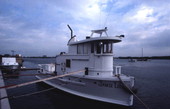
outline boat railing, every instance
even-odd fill
[[[100,34],[100,38],[104,32],[105,34],[108,38],[108,35],[106,31],[107,31],[107,27],[103,28],[105,29],[93,30],[91,30],[92,34],[91,32],[91,37],[92,37],[94,33],[99,34]]]

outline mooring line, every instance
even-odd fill
[[[53,87],[48,89],[43,90],[30,93],[19,95],[14,96],[16,95],[13,96],[8,96],[0,98],[0,100],[7,98],[10,99],[14,99],[23,97],[28,96],[29,96],[41,93],[45,92],[55,89],[57,89]],[[70,83],[66,84],[62,84],[64,85],[68,85]],[[80,78],[77,78],[73,80],[79,79]]]
[[[145,107],[146,109],[150,109],[138,96],[125,84],[120,77],[120,75],[117,76],[120,81],[125,87],[126,88],[139,100]]]
[[[29,82],[19,84],[15,85],[1,86],[0,89],[4,88],[9,89],[15,88],[28,85],[31,84],[37,83],[40,82],[49,80],[57,78],[66,76],[78,73],[86,71],[84,70],[80,70],[78,71],[69,73],[62,75],[55,76],[42,79]]]
[[[14,99],[23,97],[28,96],[29,96],[41,93],[46,92],[57,88],[50,88],[48,89],[47,89],[35,92],[25,94],[19,95],[14,96],[16,95],[13,96],[8,96],[0,98],[0,100],[7,98],[10,99]]]

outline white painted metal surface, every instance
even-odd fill
[[[38,71],[44,74],[49,74],[54,73],[55,69],[55,64],[38,64],[39,68],[41,69]]]
[[[14,57],[2,57],[2,65],[18,65],[17,61],[16,63],[16,58]]]

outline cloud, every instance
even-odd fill
[[[146,47],[156,48],[160,50],[162,48],[169,48],[169,49],[169,53],[170,53],[170,49],[169,46],[170,48],[170,42],[169,44],[170,38],[170,29],[166,29],[168,30],[165,30],[159,33],[155,34],[155,37],[152,37],[145,39],[143,43],[146,45],[148,46]]]
[[[136,23],[134,22],[141,23],[151,23],[155,21],[156,21],[158,20],[154,17],[156,16],[153,16],[154,12],[153,14],[153,9],[149,7],[144,6],[140,7],[140,9],[134,14],[136,15],[131,16],[129,19],[129,21],[133,22]]]
[[[42,55],[47,54],[51,56],[55,55],[61,51],[67,51],[67,47],[66,44],[70,37],[70,32],[67,26],[69,23],[78,39],[84,39],[86,35],[90,35],[90,30],[103,28],[107,26],[108,28],[108,34],[113,36],[123,34],[125,34],[125,38],[123,40],[120,44],[116,44],[116,55],[139,55],[139,52],[142,47],[146,49],[147,48],[150,55],[160,52],[155,48],[161,48],[163,53],[161,54],[168,54],[168,46],[167,42],[170,28],[170,8],[169,10],[170,3],[166,1],[161,1],[153,0],[155,1],[141,0],[138,1],[134,0],[84,0],[80,1],[76,0],[42,0],[37,0],[35,1],[31,0],[27,1],[18,0],[14,0],[10,1],[0,1],[0,53],[5,53],[13,49],[23,53],[23,55]]]

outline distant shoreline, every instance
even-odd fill
[[[170,60],[170,56],[148,56],[142,57],[138,57],[124,56],[126,57],[122,56],[120,57],[113,57],[116,59],[166,59]],[[54,58],[57,56],[52,56],[50,57],[46,56],[48,57],[38,56],[29,56],[31,57],[27,56],[29,57],[22,57],[25,58]]]
[[[53,56],[54,57],[47,57],[35,56],[31,57],[33,56],[29,57],[22,57],[25,58],[57,58]]]
[[[126,57],[115,57],[118,59],[166,59],[170,60],[170,56],[152,56],[138,57],[132,57],[128,56]]]

